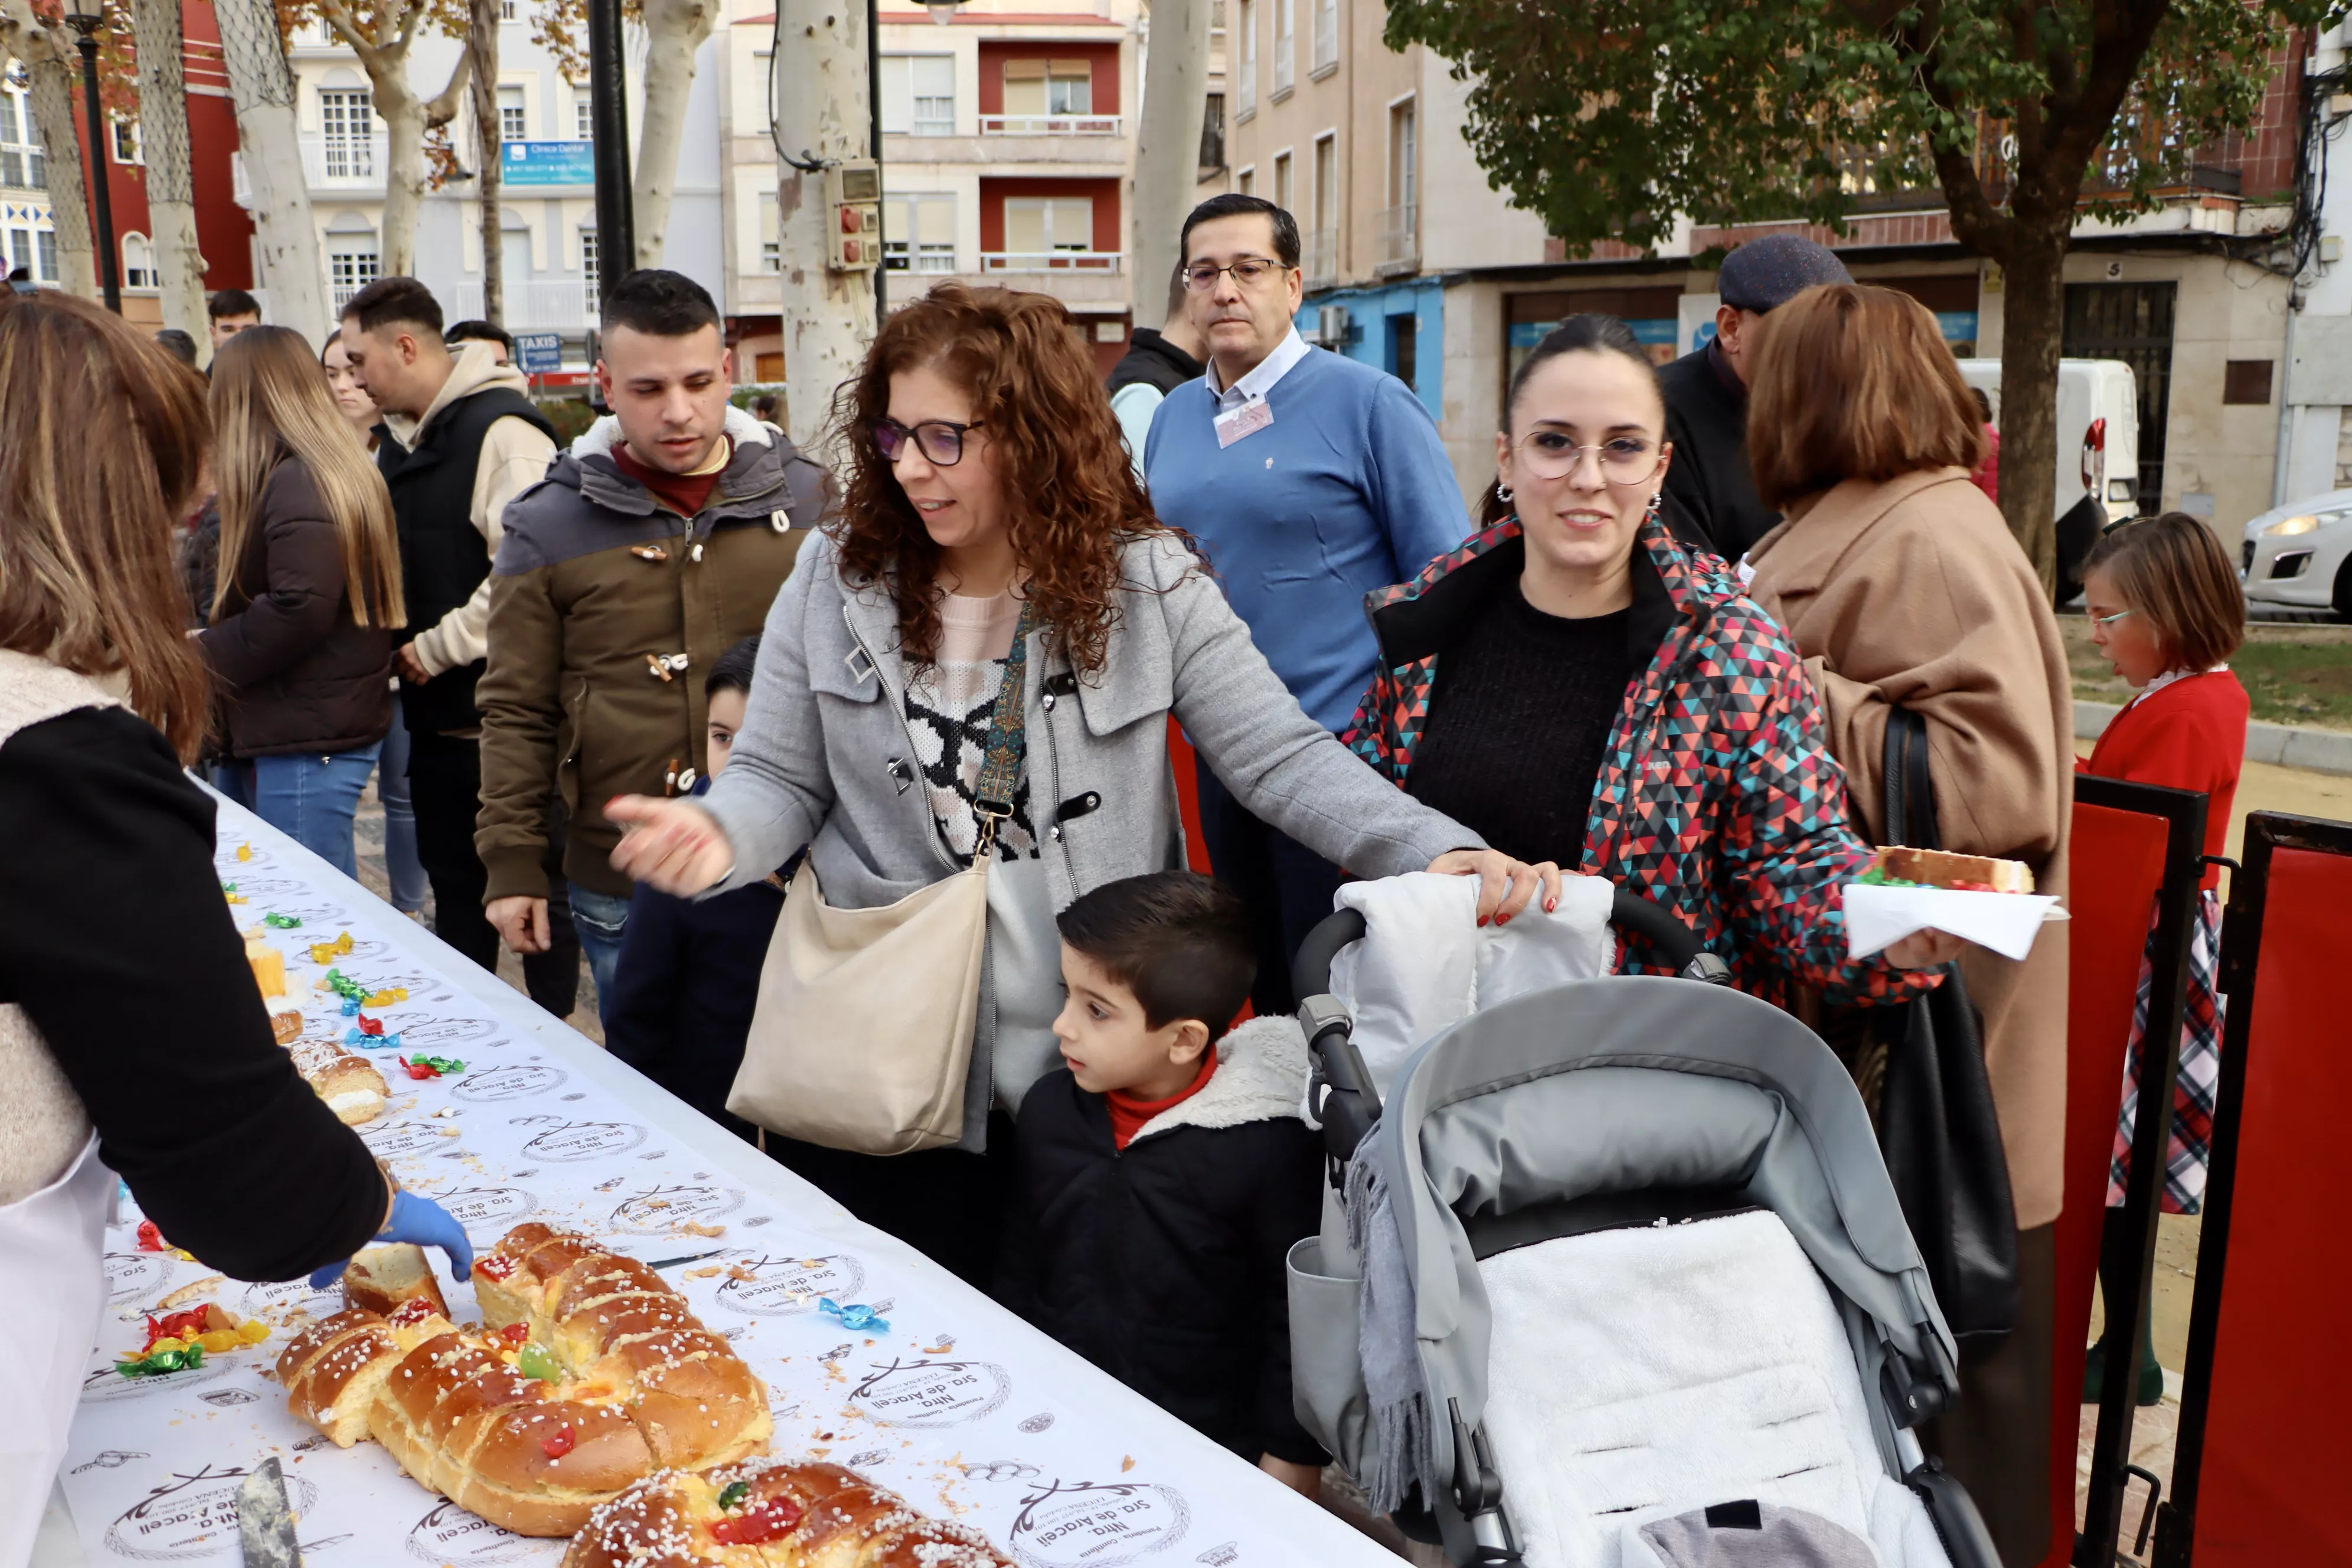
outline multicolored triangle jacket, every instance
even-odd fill
[[[1727,963],[1740,989],[1785,1005],[1791,977],[1820,989],[1825,1001],[1863,1004],[1906,1000],[1935,984],[1935,977],[1845,959],[1842,888],[1869,866],[1873,854],[1850,828],[1844,773],[1826,749],[1813,688],[1781,627],[1744,595],[1727,563],[1711,554],[1689,552],[1654,519],[1639,534],[1654,582],[1636,560],[1636,617],[1647,607],[1664,628],[1645,670],[1629,685],[1598,779],[1580,868],[1671,909]],[[1521,536],[1515,516],[1480,531],[1411,582],[1366,596],[1381,652],[1372,684],[1343,741],[1377,771],[1403,786],[1426,719],[1439,654],[1398,645],[1399,617],[1382,613],[1420,599],[1456,572]],[[1622,972],[1663,972],[1636,941],[1619,958]]]

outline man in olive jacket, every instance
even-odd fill
[[[779,432],[730,407],[730,367],[715,302],[698,285],[677,272],[646,268],[622,280],[604,307],[599,383],[614,415],[600,421],[508,509],[491,584],[488,668],[480,682],[482,793],[475,845],[488,871],[487,914],[511,949],[528,954],[546,946],[549,879],[542,866],[550,792],[560,791],[571,824],[563,867],[575,925],[602,1002],[610,993],[633,884],[608,861],[620,835],[602,811],[614,795],[685,795],[704,771],[707,719],[701,675],[734,641],[758,631],[804,539],[831,501],[827,476]]]

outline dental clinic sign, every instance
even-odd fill
[[[502,180],[509,186],[591,185],[593,182],[593,144],[586,141],[551,141],[527,140],[504,142],[501,145]]]

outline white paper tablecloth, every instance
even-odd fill
[[[524,1218],[581,1228],[648,1261],[724,1247],[728,1256],[665,1273],[768,1384],[776,1430],[770,1452],[843,1462],[903,1494],[918,1510],[970,1522],[1030,1568],[1109,1568],[1113,1565],[1394,1563],[1378,1546],[1195,1433],[648,1082],[251,815],[222,802],[218,867],[249,900],[231,910],[242,928],[274,911],[300,918],[300,929],[273,933],[313,1036],[347,1027],[304,949],[349,930],[356,944],[337,966],[370,988],[407,987],[408,1002],[371,1013],[403,1036],[402,1051],[462,1058],[463,1074],[415,1083],[379,1052],[393,1099],[384,1114],[357,1131],[407,1185],[449,1205],[482,1248]],[[212,1271],[166,1254],[139,1251],[130,1225],[107,1237],[111,1294],[59,1479],[87,1563],[240,1562],[234,1508],[237,1479],[270,1454],[281,1458],[309,1563],[554,1564],[563,1543],[515,1537],[425,1491],[373,1441],[341,1451],[287,1412],[282,1389],[265,1376],[289,1335],[165,1378],[126,1381],[110,1370],[116,1353],[142,1343],[141,1311]],[[228,1280],[205,1297],[241,1315],[335,1310],[340,1300],[294,1284],[249,1287]],[[890,1331],[852,1332],[818,1310],[818,1297],[876,1306]],[[49,1531],[35,1563],[70,1563],[70,1545]],[[681,1277],[710,1264],[739,1265],[754,1278]],[[457,1316],[476,1317],[469,1287],[448,1290]],[[679,1231],[687,1220],[726,1227],[715,1240]],[[268,1204],[268,1194],[221,1194],[222,1203]]]

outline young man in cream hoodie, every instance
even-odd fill
[[[384,414],[377,453],[393,500],[401,545],[408,638],[394,656],[412,746],[410,770],[420,858],[434,889],[436,934],[487,969],[496,966],[499,938],[483,912],[488,874],[473,845],[480,790],[480,715],[474,698],[488,650],[490,565],[501,538],[500,518],[509,501],[544,476],[556,452],[553,426],[529,398],[522,373],[499,361],[495,343],[467,342],[453,353],[442,338],[443,315],[430,290],[412,278],[386,278],[363,289],[344,307],[340,332],[355,376]],[[566,914],[562,941],[526,958],[526,975],[533,998],[561,1017],[572,1011],[579,955]]]

